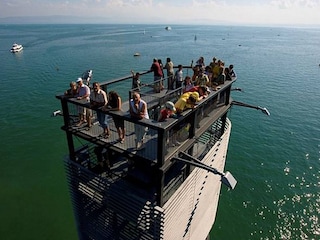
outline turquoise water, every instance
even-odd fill
[[[268,108],[271,113],[269,117],[253,109],[233,107],[229,115],[233,125],[226,167],[239,181],[234,191],[222,190],[216,221],[211,233],[213,239],[316,239],[320,237],[320,192],[320,125],[320,98],[320,28],[289,28],[206,26],[172,26],[172,31],[165,31],[164,26],[150,25],[1,25],[0,30],[1,82],[0,95],[0,133],[2,140],[0,151],[0,236],[4,239],[78,239],[63,166],[63,156],[68,152],[64,132],[60,130],[62,119],[50,117],[51,113],[61,107],[54,96],[67,88],[69,82],[76,79],[86,69],[93,68],[95,81],[103,81],[130,74],[130,70],[140,71],[149,69],[154,57],[165,59],[170,56],[175,64],[188,65],[202,55],[208,65],[213,56],[234,65],[239,78],[234,87],[241,87],[244,92],[232,92],[235,100]],[[14,41],[24,45],[24,51],[12,55],[9,51]],[[137,58],[133,57],[136,51],[142,55]]]

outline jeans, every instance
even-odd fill
[[[102,128],[105,129],[109,127],[106,114],[102,113],[104,112],[98,111],[97,112],[97,118]]]

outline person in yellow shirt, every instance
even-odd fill
[[[196,103],[196,102],[200,100],[199,97],[199,93],[197,92],[187,92],[183,94],[182,94],[178,101],[175,103],[176,113],[179,114],[183,112],[183,111],[187,109],[194,108]]]

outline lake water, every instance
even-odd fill
[[[233,125],[226,166],[226,170],[231,171],[238,181],[236,189],[229,191],[223,187],[220,198],[216,221],[211,232],[212,239],[316,239],[320,237],[320,135],[320,28],[237,27],[225,26],[173,26],[169,32],[161,25],[0,25],[1,86],[0,91],[0,133],[1,137],[0,158],[0,235],[2,239],[78,239],[63,166],[63,158],[68,151],[64,132],[60,130],[62,119],[49,117],[53,111],[61,107],[55,95],[61,93],[86,69],[93,69],[93,80],[101,82],[130,74],[130,70],[141,71],[149,69],[154,57],[164,60],[170,56],[175,65],[188,65],[202,56],[208,65],[214,55],[228,64],[234,64],[238,79],[234,86],[242,88],[243,92],[232,92],[235,100],[268,108],[271,113],[269,117],[256,110],[234,106],[228,115]],[[8,52],[14,42],[22,43],[25,49],[16,55]],[[140,57],[133,57],[134,52],[140,52]],[[184,71],[185,75],[192,72]]]

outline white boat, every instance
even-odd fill
[[[15,43],[11,46],[13,47],[9,50],[13,53],[16,53],[21,51],[23,48],[23,46],[19,44]]]
[[[168,31],[172,30],[173,29],[169,26],[167,26],[164,28]]]

